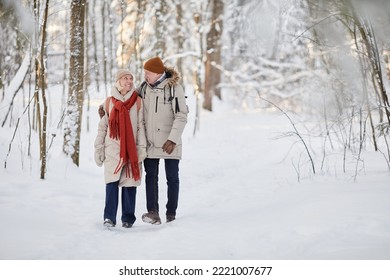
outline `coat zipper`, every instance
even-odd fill
[[[158,96],[156,96],[156,100],[155,113],[157,113],[158,103]]]

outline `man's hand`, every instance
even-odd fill
[[[176,145],[177,144],[169,140],[167,140],[164,144],[162,148],[164,152],[168,153],[166,154],[171,154],[173,151]]]
[[[100,105],[98,109],[98,113],[101,119],[102,118],[103,118],[105,114],[105,112],[103,108],[103,105]]]

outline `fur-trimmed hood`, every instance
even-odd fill
[[[176,86],[178,85],[180,80],[181,80],[181,75],[172,67],[165,67],[166,77],[166,78],[168,81],[168,85],[171,86]]]

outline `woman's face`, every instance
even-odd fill
[[[145,72],[144,76],[145,80],[150,84],[153,84],[160,78],[162,74],[160,74],[154,73],[144,69],[144,74]]]
[[[127,92],[131,90],[133,86],[133,76],[128,74],[129,75],[125,75],[119,79],[119,82],[122,88]]]

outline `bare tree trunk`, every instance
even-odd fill
[[[167,5],[166,0],[160,0],[159,3],[158,8],[156,11],[155,29],[156,37],[156,41],[154,46],[154,50],[155,50],[157,55],[164,57],[164,56],[166,52],[166,41],[165,43],[166,36],[165,38],[166,23],[164,19],[168,13]]]
[[[65,38],[64,46],[66,47],[64,53],[64,63],[63,82],[63,89],[61,101],[61,108],[62,116],[60,122],[59,122],[57,127],[59,128],[62,124],[63,119],[65,114],[66,102],[67,98],[66,97],[66,85],[65,81],[67,80],[67,76],[66,72],[68,68],[67,58],[67,47],[69,39],[69,35],[66,31]],[[66,19],[65,26],[67,31],[69,26],[69,21],[67,17]]]
[[[176,1],[176,19],[177,29],[176,27],[177,33],[177,51],[179,54],[183,53],[184,43],[184,34],[183,25],[184,27],[183,20],[183,10],[182,5],[180,1]],[[183,74],[183,61],[182,56],[179,56],[176,63],[179,73]]]
[[[0,75],[0,89],[2,92],[0,99],[0,101],[1,103],[4,99],[5,93],[5,86],[3,82],[3,77],[2,79],[3,75],[1,70]],[[0,69],[3,69],[2,64],[2,62],[1,64],[2,60],[0,60]]]
[[[105,38],[106,30],[105,20],[102,20],[102,45],[103,63],[103,76],[105,92],[106,97],[108,96],[107,87],[107,59],[106,44],[106,40],[103,38]],[[106,5],[107,5],[106,0],[104,0],[102,4],[102,19],[106,18],[105,17],[105,13]]]
[[[31,122],[32,124],[32,129],[36,131],[38,129],[37,126],[37,119],[40,119],[39,97],[38,95],[39,93],[39,61],[36,56],[38,51],[37,49],[38,47],[33,46],[34,48],[34,63],[35,84],[34,91],[34,103],[32,115],[33,117]],[[33,10],[35,15],[36,23],[37,21],[35,33],[38,39],[39,37],[39,30],[40,24],[39,26],[40,18],[40,1],[38,0],[34,0],[34,5]],[[39,39],[34,40],[37,42],[38,40]]]
[[[387,79],[390,80],[390,49],[386,49],[383,54],[385,63],[386,63],[386,67]]]
[[[126,61],[125,56],[126,56],[125,52],[126,46],[124,38],[124,31],[123,22],[125,17],[126,9],[126,5],[124,0],[122,0],[120,1],[121,5],[120,4],[121,12],[121,20],[120,35],[120,39],[121,51],[119,63],[120,68],[124,68],[126,64]]]
[[[137,69],[142,69],[141,62],[141,53],[139,45],[141,32],[139,24],[140,23],[142,19],[143,13],[141,9],[141,0],[137,0],[137,5],[135,18],[135,22],[133,32],[133,40],[135,41],[134,45],[134,49],[132,51],[134,57],[136,70]],[[135,71],[135,79],[139,81],[143,80],[142,79],[142,71]]]
[[[143,68],[142,53],[144,49],[144,45],[140,43],[140,36],[142,33],[144,17],[146,9],[146,1],[141,0],[137,0],[137,6],[136,23],[134,33],[134,37],[137,41],[135,51],[136,66],[138,70]],[[143,79],[143,71],[135,71],[135,75],[136,75],[138,81],[142,81]]]
[[[364,58],[361,56],[359,56],[359,59],[362,76],[362,87],[364,95],[364,104],[367,109],[367,112],[370,123],[370,125],[372,132],[372,138],[374,146],[375,151],[378,151],[377,140],[376,140],[374,123],[373,122],[371,110],[370,106],[369,95],[367,85],[367,81],[366,76],[367,78],[367,73],[366,73],[368,68],[366,65]],[[355,45],[358,51],[363,53],[364,51],[360,49],[359,45],[355,37]]]
[[[70,41],[70,61],[69,90],[66,119],[64,133],[64,142],[63,149],[64,153],[72,158],[73,163],[79,166],[80,144],[82,117],[84,94],[83,96],[84,84],[84,39],[85,17],[85,4],[86,0],[72,0],[71,7],[71,18]]]
[[[109,48],[109,56],[108,54],[106,58],[105,56],[105,62],[108,58],[109,63],[110,61],[109,68],[109,81],[113,81],[113,76],[115,57],[115,42],[113,34],[114,34],[114,24],[113,17],[111,14],[111,9],[107,9],[107,15],[109,19],[109,33],[110,39]],[[104,81],[106,86],[107,84],[107,76],[105,76],[105,80]],[[106,92],[106,98],[108,94],[107,88],[105,85]],[[105,0],[104,3],[106,3]]]
[[[97,48],[96,28],[95,20],[92,20],[91,22],[92,36],[92,42],[94,51],[93,56],[94,71],[96,87],[96,88],[99,93],[99,69],[100,67],[99,66]],[[96,0],[92,0],[92,9],[93,11],[96,4]],[[94,12],[92,12],[93,13],[91,16],[95,15],[94,14]],[[103,39],[102,41],[104,42],[105,40]],[[103,4],[104,6],[104,1]]]
[[[200,23],[201,19],[199,14],[197,12],[194,16],[195,25],[196,29],[195,30],[199,44],[199,53],[198,57],[194,57],[193,80],[196,101],[195,120],[193,135],[195,136],[197,130],[199,129],[200,125],[200,95],[202,91],[201,74],[200,75],[202,64],[201,58],[203,57],[203,42],[202,37],[203,39],[201,28],[202,27]]]
[[[221,72],[214,65],[221,65],[221,38],[223,27],[223,23],[222,18],[224,6],[222,0],[212,0],[212,9],[211,26],[209,31],[207,34],[207,41],[206,43],[207,47],[206,51],[205,72],[205,87],[203,108],[207,110],[212,111],[212,100],[213,94],[221,98],[221,93],[219,88],[216,88],[220,82],[221,78]]]
[[[47,146],[47,106],[45,88],[45,79],[46,75],[45,68],[45,60],[46,46],[45,48],[46,40],[46,29],[48,16],[49,4],[49,0],[46,0],[46,4],[45,8],[42,32],[40,63],[40,84],[42,85],[41,90],[43,106],[42,125],[42,130],[40,136],[40,149],[41,167],[40,178],[43,179],[45,178],[46,169],[47,155],[47,150],[46,152]]]
[[[38,136],[42,135],[41,118],[41,113],[40,102],[39,93],[40,73],[40,62],[38,58],[37,56],[35,59],[35,77],[36,77],[34,93],[34,109],[36,106],[36,116],[34,113],[35,119],[33,119],[33,129],[39,130],[38,131]],[[39,144],[41,148],[42,144],[41,142],[43,138],[39,137]]]
[[[89,132],[90,124],[89,118],[90,112],[90,95],[88,90],[89,86],[91,83],[91,75],[89,69],[89,56],[85,54],[84,59],[84,98],[86,95],[87,101],[87,109],[86,107],[87,114],[86,123],[87,127],[86,131]],[[89,12],[89,2],[88,0],[86,1],[85,10],[85,29],[84,42],[85,40],[84,47],[84,53],[87,54],[87,50],[89,49],[89,43],[88,39],[89,35]]]

